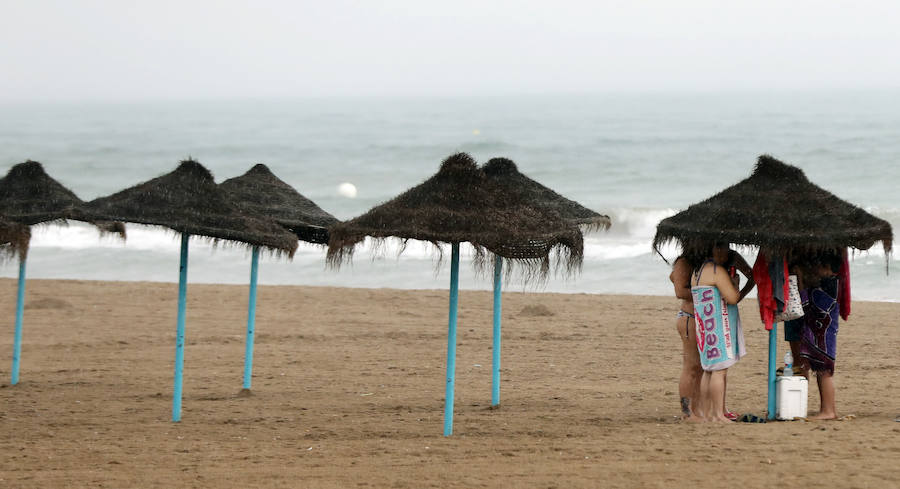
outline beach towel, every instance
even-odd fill
[[[789,296],[788,285],[788,269],[786,260],[782,257],[772,259],[772,263],[779,264],[772,269],[776,275],[781,275],[781,279],[771,277],[769,262],[764,253],[760,252],[752,269],[752,273],[756,286],[761,319],[765,326],[765,330],[772,330],[775,316],[778,310],[777,296],[785,297]],[[781,289],[779,293],[775,293],[776,282]]]
[[[695,327],[697,334],[698,349],[700,354],[701,366],[705,371],[713,371],[726,369],[733,365],[746,354],[746,349],[737,305],[727,305],[717,288],[713,286],[695,286],[691,288],[695,312]]]
[[[839,288],[838,297],[840,319],[848,320],[851,308],[851,303],[850,281],[848,253],[846,248],[842,250],[842,263],[839,273],[838,271]]]
[[[836,355],[836,340],[840,309],[837,299],[838,279],[823,279],[823,286],[806,290],[801,292],[801,298],[805,295],[803,325],[801,333],[800,355],[806,358],[812,370],[818,372],[825,371],[833,374]]]

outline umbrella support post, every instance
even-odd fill
[[[496,256],[494,265],[493,328],[492,363],[492,406],[498,406],[500,402],[500,372],[501,350],[501,320],[502,298],[501,292],[502,284],[502,268],[503,260],[501,256]]]
[[[768,393],[767,416],[767,420],[774,420],[776,409],[775,393],[776,363],[777,347],[776,343],[777,331],[777,323],[773,323],[772,329],[769,331],[768,356]]]
[[[449,304],[448,339],[446,382],[445,402],[444,425],[444,436],[448,436],[452,435],[454,397],[456,349],[457,326],[458,285],[459,265],[459,243],[452,243],[452,250],[450,291]]]
[[[244,370],[243,383],[243,388],[249,390],[251,386],[253,355],[255,323],[255,316],[257,289],[258,263],[259,261],[259,247],[255,245],[252,249],[251,270],[248,309],[247,331],[246,342]]]
[[[179,422],[181,418],[183,364],[184,360],[185,326],[186,293],[187,283],[188,253],[188,247],[189,235],[183,232],[181,239],[178,306],[177,319],[176,346],[174,379],[172,413],[172,422]]]
[[[20,257],[16,311],[15,322],[14,343],[11,376],[11,385],[16,385],[19,381],[19,371],[21,352],[21,348],[23,329],[23,320],[25,289],[26,259]]]

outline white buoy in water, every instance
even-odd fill
[[[351,198],[355,198],[357,195],[357,189],[355,185],[349,182],[345,182],[340,184],[337,188],[338,194],[344,197]]]

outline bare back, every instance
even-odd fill
[[[717,287],[722,296],[728,304],[736,304],[739,300],[739,293],[727,271],[724,267],[716,265],[711,259],[702,265],[698,273],[693,274],[692,285],[709,286]]]
[[[693,304],[690,290],[692,273],[690,265],[686,259],[679,257],[673,264],[672,272],[670,274],[670,280],[673,284],[675,296],[681,300],[680,309],[688,313],[693,313]]]

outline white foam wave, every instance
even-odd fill
[[[643,239],[648,242],[652,239],[655,234],[657,226],[661,220],[676,214],[678,210],[671,208],[614,208],[609,211],[612,225],[607,233],[612,236],[626,236],[638,239]]]
[[[116,235],[101,235],[97,228],[88,224],[74,221],[62,225],[54,223],[36,226],[32,228],[31,248],[59,248],[71,250],[97,248],[121,248],[126,247],[141,250],[173,251],[177,253],[179,248],[178,237],[174,232],[155,227],[127,224],[127,240],[124,241]]]
[[[177,254],[179,250],[179,235],[164,228],[127,223],[127,241],[115,235],[103,235],[93,226],[82,222],[72,221],[67,224],[51,224],[35,226],[32,232],[31,247],[72,250],[91,249],[127,249],[137,251],[150,251],[166,254]],[[614,214],[614,227],[618,232],[598,232],[585,235],[585,256],[587,260],[600,261],[628,258],[651,254],[650,241],[659,220],[675,213],[674,209],[617,209]],[[387,259],[396,259],[399,255],[406,259],[430,261],[449,256],[450,245],[436,247],[430,243],[411,240],[404,245],[400,239],[390,239],[379,242],[368,237],[357,249],[354,255],[354,260]],[[306,262],[324,259],[324,246],[300,242],[294,259]],[[191,240],[191,250],[213,250],[213,245],[202,238]],[[472,247],[464,243],[461,247],[461,258],[470,260],[475,254]],[[215,247],[215,253],[231,253],[232,245],[226,242]],[[247,253],[239,248],[237,253],[242,255]]]
[[[636,257],[653,253],[648,240],[629,240],[610,238],[605,239],[599,238],[587,238],[585,241],[585,248],[584,250],[585,260],[598,261],[613,260]]]

